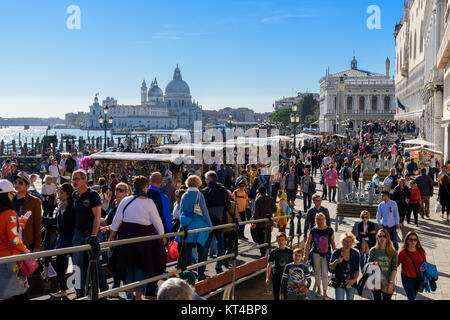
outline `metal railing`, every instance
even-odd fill
[[[270,249],[273,242],[271,242],[271,229],[274,220],[289,219],[289,234],[288,238],[291,239],[291,246],[296,236],[300,241],[301,231],[301,212],[299,211],[288,216],[274,217],[271,216],[263,219],[244,221],[239,222],[236,220],[232,223],[205,228],[189,230],[184,226],[180,232],[169,233],[162,235],[157,235],[125,239],[99,243],[100,242],[67,248],[57,249],[5,257],[0,257],[0,264],[16,262],[32,259],[36,259],[80,252],[87,252],[89,255],[89,262],[90,266],[87,271],[85,289],[88,295],[76,300],[96,300],[128,290],[156,281],[172,277],[186,270],[191,270],[214,263],[228,259],[232,259],[233,266],[232,268],[233,274],[232,283],[231,298],[234,299],[234,292],[236,284],[240,283],[244,280],[236,281],[236,258],[244,253],[262,248]],[[181,250],[176,271],[165,273],[137,282],[127,284],[120,287],[101,292],[99,292],[99,276],[96,271],[98,266],[98,259],[100,252],[109,250],[111,248],[119,246],[167,238],[177,237],[175,236],[181,236]],[[187,246],[186,239],[189,234],[194,234],[207,231],[212,231],[224,229],[232,227],[234,234],[234,243],[231,254],[223,255],[219,257],[199,263],[193,265],[187,266]],[[238,230],[241,225],[265,223],[265,236],[264,243],[239,251],[238,238]],[[298,233],[295,234],[295,217],[297,217],[297,229]],[[269,250],[266,250],[266,258],[268,258]],[[259,269],[258,274],[263,273]]]

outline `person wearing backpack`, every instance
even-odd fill
[[[315,274],[315,282],[317,285],[317,295],[322,298],[321,285],[323,286],[323,299],[329,299],[327,295],[328,279],[328,268],[331,255],[331,247],[334,252],[336,248],[333,229],[327,226],[325,215],[321,213],[317,213],[315,218],[316,224],[315,228],[312,229],[305,246],[305,261],[312,261]]]
[[[305,169],[305,176],[303,176],[300,182],[300,187],[303,193],[303,198],[304,212],[307,212],[311,207],[312,196],[315,192],[316,187],[315,184],[314,179],[311,175],[310,177],[309,169]],[[293,206],[290,207],[293,208]]]
[[[402,270],[401,274],[402,284],[408,299],[409,300],[415,300],[417,293],[423,291],[424,287],[423,279],[421,277],[420,273],[423,272],[422,266],[423,262],[426,262],[426,255],[425,251],[421,245],[418,235],[414,231],[410,231],[406,236],[403,244],[398,254],[398,262],[397,267],[402,265]]]
[[[72,173],[75,171],[76,167],[76,161],[73,159],[71,154],[69,154],[67,160],[66,158],[65,168],[65,172],[66,172],[68,176],[72,176]]]
[[[349,162],[345,162],[343,167],[340,172],[340,176],[343,182],[343,189],[345,194],[350,194],[352,189],[351,176],[352,170],[349,166]]]
[[[394,168],[393,167],[390,171],[390,175],[387,176],[383,182],[383,190],[387,191],[390,193],[391,199],[393,196],[395,187],[398,185],[398,181],[399,179],[397,175],[396,174],[396,169]]]

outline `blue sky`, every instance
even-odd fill
[[[99,92],[101,100],[107,96],[114,96],[120,104],[140,104],[140,86],[143,79],[149,84],[155,76],[163,90],[172,77],[176,63],[180,65],[183,78],[190,86],[192,96],[206,109],[217,109],[225,107],[249,107],[258,112],[271,111],[273,102],[277,99],[300,91],[319,92],[318,81],[329,65],[332,73],[349,69],[354,49],[361,69],[385,73],[384,61],[388,55],[391,60],[391,76],[394,70],[395,56],[394,27],[403,14],[403,0],[278,0],[274,1],[240,0],[167,0],[163,1],[141,0],[0,0],[0,117],[25,116],[63,116],[66,112],[87,111],[95,93]],[[67,9],[72,4],[81,8],[81,30],[70,30],[66,28]],[[370,5],[378,5],[381,10],[381,30],[368,30],[366,23],[370,15],[365,12]]]

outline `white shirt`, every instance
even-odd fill
[[[153,224],[159,235],[164,234],[164,227],[155,204],[152,199],[144,199],[138,198],[131,203],[126,209],[125,213],[122,211],[125,207],[135,196],[130,196],[123,199],[119,205],[111,226],[111,230],[118,231],[120,226],[121,226],[122,222],[131,223],[142,224],[140,225],[148,226]]]
[[[60,176],[60,174],[59,170],[60,170],[63,168],[59,165],[52,165],[50,166],[49,167],[49,172],[52,177],[56,178]]]
[[[49,185],[46,183],[42,185],[42,189],[41,190],[43,195],[51,195],[56,193],[56,185],[52,183],[52,184]]]
[[[328,156],[326,157],[322,160],[322,164],[325,165],[330,164],[331,160],[331,157]]]

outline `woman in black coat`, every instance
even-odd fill
[[[358,242],[357,246],[360,252],[360,264],[362,270],[367,261],[369,249],[373,247],[376,243],[376,224],[370,221],[370,212],[366,210],[361,212],[360,217],[363,220],[357,224],[357,237]],[[368,245],[363,244],[364,242]]]
[[[56,245],[56,249],[72,247],[72,239],[74,234],[76,221],[75,210],[72,197],[74,189],[70,183],[64,183],[59,190],[59,203],[57,213],[55,218],[43,217],[42,220],[43,225],[46,225],[46,228],[51,225],[57,225],[58,235]],[[56,298],[61,298],[67,296],[66,290],[68,289],[67,287],[65,275],[68,267],[68,255],[66,254],[56,256],[56,270],[60,291],[51,295]]]
[[[445,174],[443,174],[440,179],[438,199],[442,207],[442,212],[441,217],[444,218],[444,211],[446,211],[447,215],[447,221],[449,221],[450,209],[450,178]]]
[[[408,201],[411,197],[411,193],[408,187],[406,186],[404,178],[400,178],[398,184],[394,189],[393,200],[396,202],[398,209],[400,221],[400,224],[404,224],[403,223],[405,219],[408,208]]]

